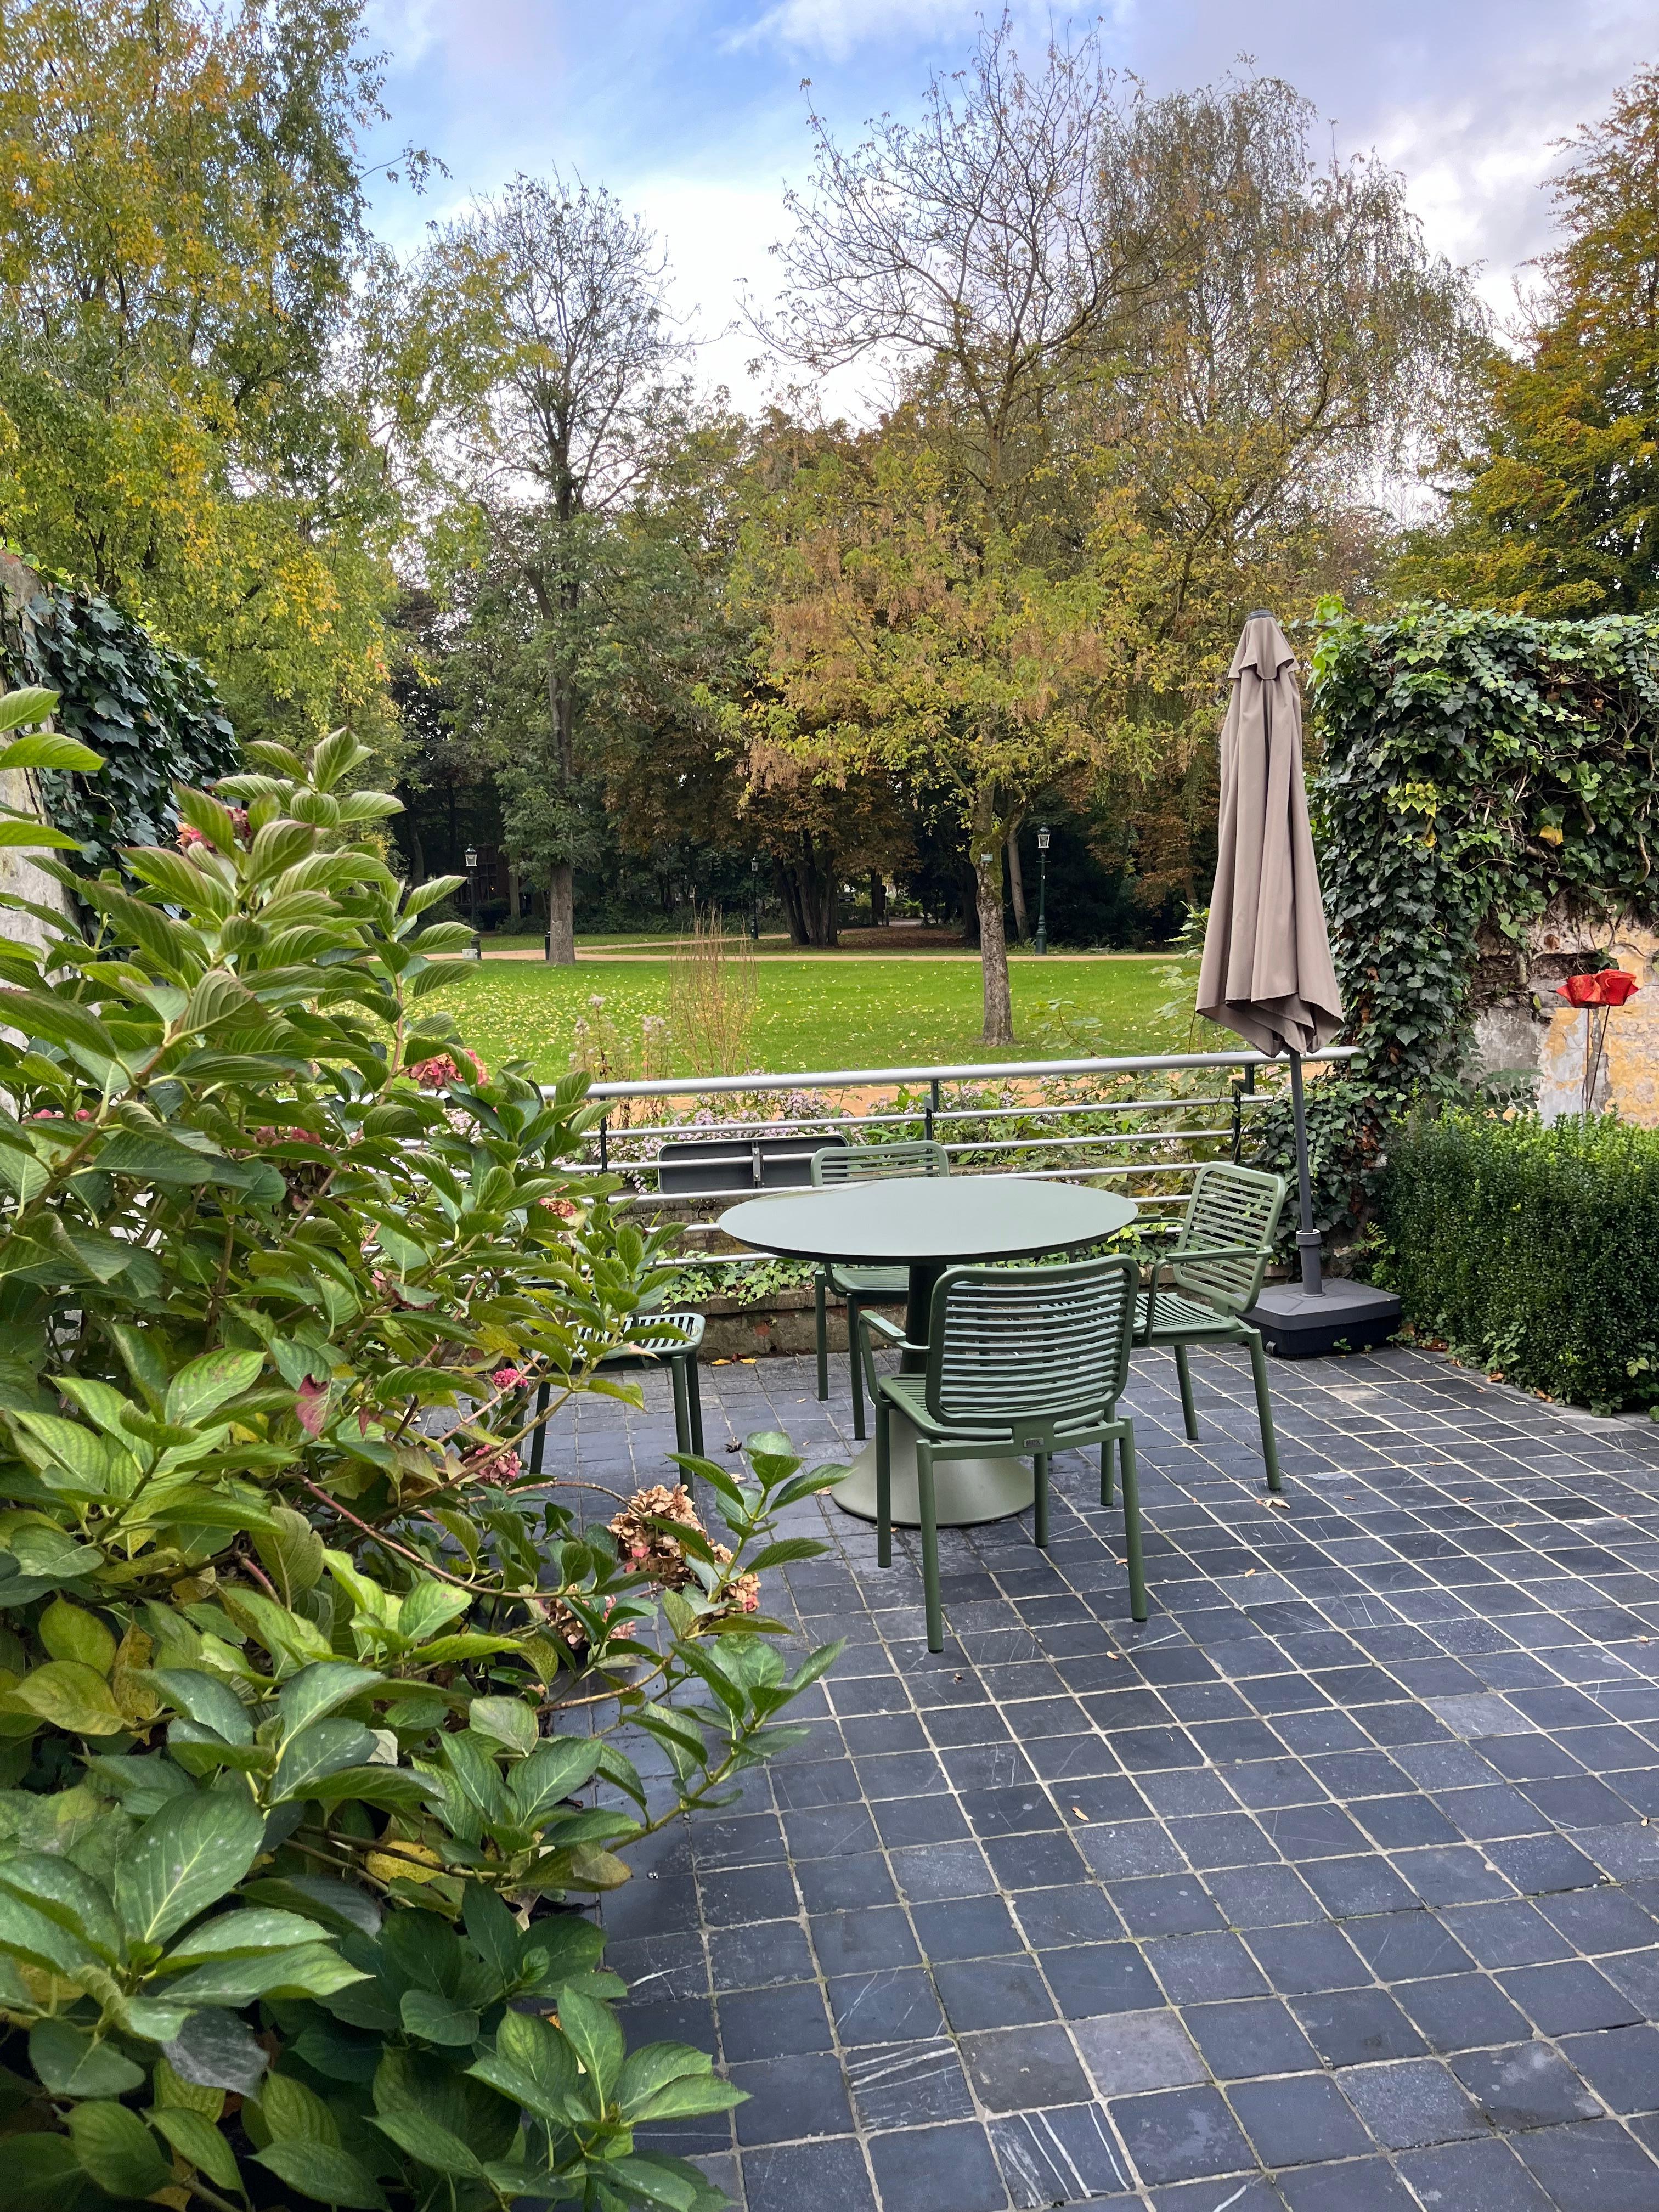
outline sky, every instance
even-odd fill
[[[450,171],[420,200],[386,186],[376,200],[377,228],[398,248],[414,248],[426,223],[498,188],[516,172],[575,173],[607,186],[653,225],[671,258],[676,309],[702,341],[702,371],[751,404],[763,389],[746,373],[755,342],[733,326],[741,283],[763,302],[769,291],[769,245],[787,228],[782,194],[810,173],[806,94],[838,135],[853,136],[868,116],[914,114],[931,75],[960,67],[972,45],[980,9],[960,0],[368,0],[368,37],[387,54],[386,153],[411,139],[436,154]],[[1550,242],[1553,143],[1597,114],[1638,64],[1659,58],[1659,15],[1651,0],[1109,0],[1105,13],[1072,15],[1073,26],[1097,20],[1108,60],[1157,93],[1212,81],[1247,56],[1261,71],[1285,77],[1316,104],[1335,154],[1376,153],[1402,172],[1431,245],[1461,264],[1480,265],[1479,289],[1499,314],[1511,307],[1516,274]],[[1015,0],[1020,44],[1035,57],[1063,12]]]

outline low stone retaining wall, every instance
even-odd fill
[[[811,1354],[816,1348],[815,1299],[811,1288],[779,1291],[765,1302],[745,1304],[731,1297],[714,1297],[701,1304],[707,1322],[700,1358],[705,1362],[751,1358],[774,1354]],[[828,1309],[827,1327],[830,1350],[844,1354],[848,1349],[847,1309],[832,1298]],[[881,1310],[902,1323],[904,1309],[902,1302]]]

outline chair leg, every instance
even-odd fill
[[[1109,1437],[1100,1447],[1100,1498],[1103,1509],[1109,1509],[1114,1503],[1115,1494],[1114,1474],[1114,1454],[1115,1447],[1112,1440]]]
[[[1130,1589],[1132,1618],[1138,1623],[1145,1623],[1149,1615],[1145,1583],[1133,1422],[1125,1421],[1119,1438],[1126,1542],[1126,1553]]]
[[[1173,1348],[1177,1371],[1186,1437],[1188,1440],[1195,1442],[1200,1439],[1193,1395],[1187,1346],[1177,1343]]]
[[[542,1473],[545,1452],[546,1431],[545,1418],[550,1401],[550,1382],[544,1381],[538,1387],[535,1401],[536,1425],[531,1440],[529,1469],[533,1475]]]
[[[671,1357],[668,1362],[671,1375],[674,1407],[677,1451],[682,1455],[689,1454],[691,1449],[687,1385],[684,1362],[679,1357]]]
[[[940,1652],[943,1649],[943,1629],[933,1458],[927,1445],[918,1439],[916,1455],[927,1642],[929,1651]]]
[[[1283,1489],[1278,1461],[1264,1345],[1259,1330],[1250,1329],[1246,1339],[1250,1353],[1267,1488],[1275,1494]]]
[[[849,1295],[846,1303],[850,1359],[854,1438],[860,1441],[866,1439],[866,1432],[861,1358],[860,1355],[859,1328],[860,1305],[858,1300]]]
[[[699,1369],[696,1349],[689,1351],[684,1361],[686,1376],[692,1452],[698,1457],[705,1456],[705,1450]]]
[[[876,1405],[876,1475],[878,1565],[886,1568],[891,1565],[890,1485],[890,1410],[885,1398],[878,1395]]]
[[[817,1395],[819,1401],[827,1401],[829,1395],[829,1381],[826,1276],[822,1269],[815,1274],[817,1373]]]
[[[1036,1547],[1047,1549],[1049,1539],[1049,1509],[1048,1455],[1038,1452],[1034,1457],[1034,1540]]]

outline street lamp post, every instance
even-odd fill
[[[470,917],[475,941],[474,948],[475,955],[481,957],[481,945],[477,943],[478,929],[476,872],[478,857],[476,848],[470,845],[465,851],[464,862],[468,881]]]
[[[1037,828],[1036,839],[1039,858],[1039,908],[1034,946],[1035,953],[1046,954],[1048,948],[1046,921],[1046,866],[1051,836],[1050,829],[1046,823]]]
[[[757,854],[751,856],[752,897],[751,939],[757,944],[761,935],[760,921],[761,890],[760,886],[761,860]]]

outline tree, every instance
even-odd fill
[[[1541,284],[1527,302],[1517,354],[1493,351],[1487,364],[1490,410],[1481,436],[1458,457],[1443,527],[1421,536],[1401,569],[1401,583],[1479,605],[1547,615],[1640,611],[1659,605],[1659,65],[1647,65],[1618,92],[1607,113],[1565,142],[1574,158],[1552,186],[1564,241],[1541,261]]]
[[[1400,467],[1415,426],[1455,410],[1475,320],[1462,277],[1425,252],[1395,177],[1372,162],[1319,167],[1308,151],[1313,111],[1285,85],[1253,77],[1156,102],[1113,83],[1094,38],[1049,48],[1040,71],[1020,66],[1006,17],[984,33],[966,71],[931,86],[918,126],[881,121],[861,146],[843,151],[817,119],[817,166],[782,257],[787,280],[774,339],[818,370],[870,358],[886,369],[897,395],[813,519],[794,514],[780,614],[767,625],[769,665],[796,720],[785,734],[817,757],[871,745],[880,699],[885,758],[958,813],[975,863],[989,1042],[1012,1033],[1001,913],[1006,837],[1058,776],[1152,769],[1213,720],[1213,690],[1245,614],[1266,597],[1288,618],[1334,585],[1364,582],[1382,533],[1362,492]]]
[[[24,0],[0,14],[0,488],[9,529],[38,556],[108,595],[205,665],[241,728],[374,722],[385,679],[381,624],[399,509],[366,380],[386,365],[354,339],[359,292],[369,289],[381,259],[369,236],[356,140],[381,114],[378,65],[356,50],[360,0],[236,0],[222,13],[171,0]]]
[[[522,860],[542,869],[548,888],[550,960],[574,962],[574,870],[581,841],[582,672],[597,615],[593,582],[604,559],[606,524],[647,477],[685,396],[678,375],[686,353],[667,316],[665,264],[649,230],[601,188],[519,176],[506,192],[440,234],[422,273],[421,315],[459,317],[459,354],[471,367],[440,414],[440,441],[461,456],[449,477],[477,584],[475,617],[494,616],[517,648],[507,655],[511,753],[504,784],[507,837]],[[535,661],[540,696],[533,710],[524,693],[523,673]]]

